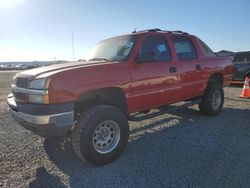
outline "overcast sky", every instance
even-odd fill
[[[46,0],[0,0],[0,61],[22,61],[45,60],[52,60],[57,59],[72,60],[71,30],[74,30],[75,53],[76,59],[84,58],[91,47],[100,40],[113,36],[131,32],[136,28],[139,30],[150,28],[159,28],[167,30],[182,30],[198,36],[203,40],[215,51],[223,49],[235,51],[250,50],[250,0],[242,0],[218,1],[214,0],[206,1],[195,0],[171,1],[166,0],[158,1],[126,0],[122,1],[116,0]]]

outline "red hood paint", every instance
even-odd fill
[[[79,68],[86,67],[103,65],[107,64],[116,63],[118,62],[109,62],[91,61],[87,61],[85,62],[72,62],[57,64],[50,65],[24,71],[21,72],[16,75],[15,77],[23,77],[31,79],[34,79],[38,77],[42,77],[51,76],[57,73],[59,73],[67,70]]]

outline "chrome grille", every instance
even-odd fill
[[[14,83],[13,81],[13,85],[15,85],[17,87],[24,88],[28,88],[28,79],[26,78],[17,78],[19,77],[15,78]]]
[[[27,78],[23,78],[17,77],[13,80],[12,87],[12,91],[15,101],[20,102],[26,102],[28,97],[28,95],[22,92],[18,91],[16,91],[16,88],[21,88],[25,89],[28,88],[28,80]]]
[[[13,92],[13,95],[16,102],[26,102],[28,97],[28,95],[23,93],[17,93]]]

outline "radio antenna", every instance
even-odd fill
[[[74,42],[74,34],[73,29],[71,29],[71,33],[72,47],[72,56],[74,62],[75,60],[75,55]]]

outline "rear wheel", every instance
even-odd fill
[[[93,107],[92,107],[84,113],[79,117],[73,130],[72,137],[72,141],[73,147],[77,155],[83,160],[95,165],[103,165],[108,163],[118,158],[124,149],[127,143],[129,134],[128,122],[126,117],[123,112],[116,108],[112,106],[104,105],[98,105]]]
[[[199,108],[201,112],[207,115],[213,116],[219,114],[221,111],[223,107],[224,101],[224,92],[222,87],[219,83],[215,82],[210,82],[208,85],[204,95],[202,97],[202,101],[203,102],[199,103]]]

